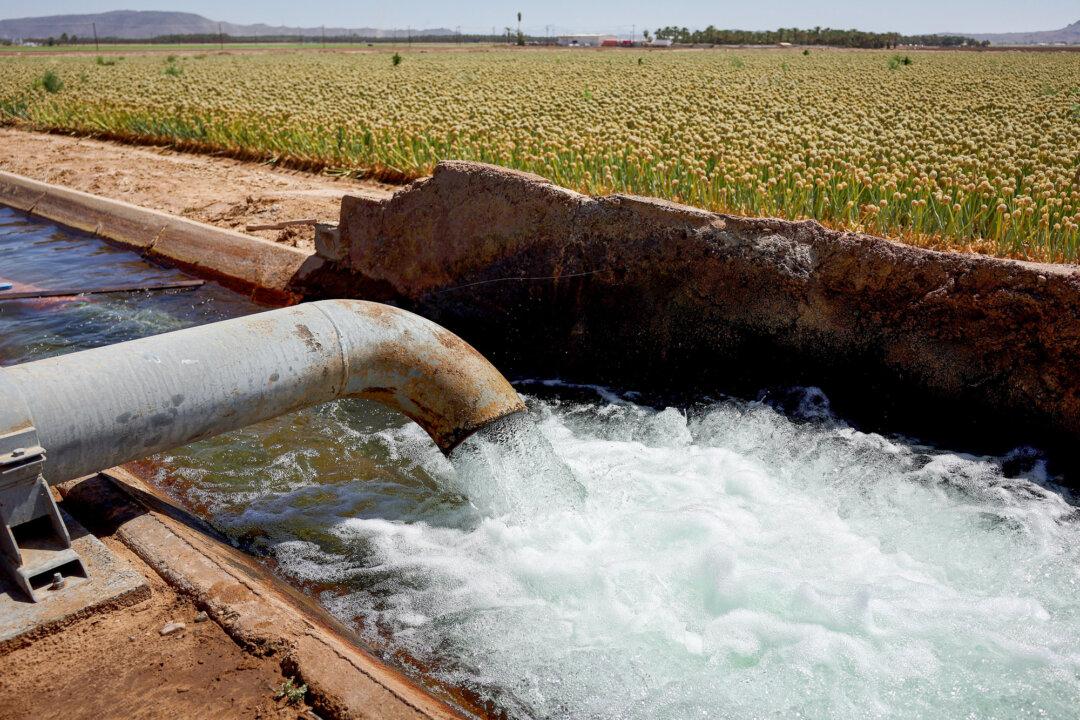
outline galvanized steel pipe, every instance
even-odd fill
[[[454,334],[418,316],[393,307],[363,301],[335,300],[309,303],[5,368],[0,386],[0,404],[23,403],[47,454],[43,476],[54,484],[265,420],[289,412],[341,398],[368,398],[399,411],[423,427],[445,454],[479,428],[526,408],[512,387],[484,357]]]

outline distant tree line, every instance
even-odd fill
[[[923,45],[952,47],[967,46],[988,47],[989,41],[979,41],[966,37],[950,35],[904,35],[897,33],[877,33],[854,30],[844,30],[816,27],[811,29],[783,28],[773,31],[753,31],[718,29],[711,25],[702,30],[693,30],[672,26],[656,29],[655,36],[660,39],[669,39],[677,43],[692,44],[739,45],[771,45],[785,42],[797,45],[815,45],[857,48],[872,48],[887,49],[902,45]]]
[[[73,35],[69,36],[65,31],[59,38],[56,38],[51,36],[47,38],[28,38],[27,41],[35,42],[42,45],[52,46],[61,45],[76,45],[79,43],[79,39],[77,35]]]
[[[230,43],[286,43],[331,44],[382,43],[398,43],[410,40],[414,42],[490,42],[507,41],[505,34],[492,35],[467,35],[461,34],[437,35],[423,34],[374,37],[355,34],[326,36],[314,35],[274,35],[252,36],[232,36],[225,34],[220,36],[216,33],[189,35],[166,35],[136,42],[164,44],[216,43],[220,40]]]
[[[656,29],[655,37],[683,44],[730,45],[773,45],[784,42],[799,45],[887,49],[903,45],[917,45],[955,47],[986,47],[990,42],[954,35],[904,35],[897,33],[879,33],[816,27],[811,29],[783,28],[773,31],[753,31],[718,29],[711,25],[702,30],[690,30],[684,27],[670,26]],[[423,42],[428,43],[482,43],[553,44],[554,38],[519,34],[506,27],[502,33],[492,34],[403,35],[372,37],[357,35],[289,35],[233,36],[215,33],[163,35],[148,39],[134,39],[103,37],[97,41],[101,44],[209,44],[222,42],[235,43],[280,43],[335,44]],[[58,38],[26,38],[31,42],[49,46],[93,43],[94,39],[63,34]],[[646,42],[651,37],[647,30],[642,33]]]
[[[492,34],[462,34],[434,35],[426,34],[373,37],[357,35],[336,35],[323,37],[319,35],[282,35],[232,36],[228,34],[203,33],[199,34],[184,34],[164,35],[143,39],[104,37],[98,39],[98,44],[207,44],[223,42],[230,43],[298,43],[316,44],[397,43],[409,41],[431,43],[468,43],[513,42],[520,44],[527,42],[544,42],[546,38],[536,38],[505,33]],[[26,38],[25,41],[49,46],[83,44],[94,44],[93,38],[69,36],[65,33],[59,38]]]

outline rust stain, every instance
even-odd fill
[[[322,353],[323,347],[307,325],[303,324],[297,324],[296,329],[297,335],[301,338],[310,351],[314,353]]]
[[[24,431],[33,427],[31,422],[21,419],[16,421],[16,424],[9,426],[0,428],[0,432],[5,434]]]
[[[400,322],[402,311],[395,307],[376,302],[343,300],[337,302],[345,307],[343,308],[363,317],[366,320],[388,328],[396,328]]]
[[[396,389],[389,387],[369,387],[363,391],[362,395],[371,399],[392,398],[396,397]]]
[[[219,601],[224,604],[233,604],[241,602],[250,601],[253,596],[252,592],[242,584],[235,582],[227,582],[223,581],[214,584],[209,589],[208,595],[213,599]]]

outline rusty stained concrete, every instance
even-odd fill
[[[796,384],[820,385],[849,417],[873,427],[960,439],[969,444],[1074,442],[1080,434],[1080,279],[1077,266],[1043,265],[913,248],[868,235],[831,231],[812,221],[797,222],[720,215],[659,200],[621,195],[594,198],[561,188],[537,176],[478,163],[440,162],[432,176],[399,190],[391,198],[344,197],[339,227],[319,227],[315,251],[327,263],[308,294],[362,298],[399,304],[434,320],[467,339],[510,376],[564,377],[697,398],[702,393],[731,392],[752,397],[763,388]]]

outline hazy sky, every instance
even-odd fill
[[[909,33],[945,31],[998,32],[1057,29],[1080,19],[1080,0],[902,0],[895,2],[876,0],[646,0],[477,0],[455,3],[442,0],[397,0],[389,2],[334,0],[233,0],[226,2],[203,0],[1,0],[0,18],[95,12],[119,9],[191,11],[216,20],[244,23],[263,22],[276,25],[368,27],[461,27],[463,32],[479,32],[516,24],[515,12],[523,11],[526,32],[544,34],[549,24],[554,32],[630,32],[631,26],[653,28],[669,24],[698,28],[711,24],[725,28],[758,29],[823,26]]]

